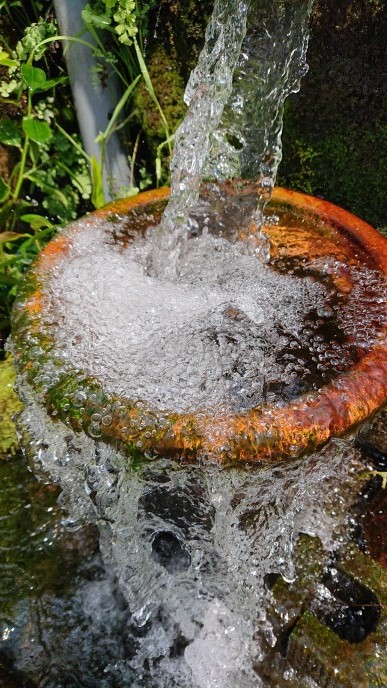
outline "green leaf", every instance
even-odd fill
[[[2,177],[0,177],[0,203],[2,203],[6,201],[10,194],[10,189],[6,182],[4,181]]]
[[[57,123],[56,124],[57,128],[74,147],[79,153],[82,156],[89,162],[90,162],[90,158],[89,157],[83,149],[81,145],[71,136]]]
[[[133,40],[136,54],[138,61],[141,73],[144,79],[146,87],[154,103],[158,110],[163,123],[165,134],[166,140],[169,141],[170,137],[169,126],[162,108],[157,98],[149,73],[142,54],[139,46],[135,37]],[[170,145],[168,145],[169,155],[173,154],[172,153],[172,149]]]
[[[138,83],[141,78],[141,75],[138,75],[129,86],[125,91],[115,108],[105,132],[100,132],[95,140],[98,144],[108,140],[113,130],[115,124],[121,112],[125,105]]]
[[[0,212],[0,226],[4,226],[11,216],[13,212],[14,208],[14,202],[11,200],[9,200],[1,207]]]
[[[66,83],[69,81],[68,77],[63,76],[65,77],[58,77],[53,79],[49,79],[45,81],[43,85],[34,89],[34,93],[41,93],[49,90],[52,89],[58,85],[62,83]]]
[[[26,238],[24,237],[30,238],[30,234],[23,234],[11,231],[7,231],[0,233],[0,244],[2,243],[6,243],[12,241],[18,240],[21,238]]]
[[[25,214],[19,217],[21,220],[29,224],[33,230],[37,230],[43,227],[47,227],[52,228],[53,224],[49,220],[43,216],[36,214]]]
[[[372,473],[373,473],[380,476],[382,479],[382,489],[386,489],[387,485],[387,472],[385,471],[372,471]]]
[[[91,8],[88,4],[84,9],[81,14],[83,20],[86,25],[90,24],[99,28],[105,28],[111,24],[111,12],[108,11],[106,14],[96,14]]]
[[[34,92],[38,89],[42,87],[46,81],[46,76],[45,71],[39,68],[35,67],[28,64],[22,64],[21,70],[23,77],[31,91]]]
[[[91,164],[92,192],[91,200],[95,208],[101,208],[105,203],[105,199],[103,189],[102,169],[101,165],[95,157],[96,156],[91,156],[90,163]]]
[[[39,144],[47,142],[53,135],[49,125],[45,122],[31,117],[27,117],[23,119],[22,127],[25,133],[29,138]]]
[[[20,147],[21,143],[21,136],[18,128],[14,122],[7,118],[3,118],[5,119],[0,120],[0,142],[7,145],[13,146]]]
[[[66,209],[68,206],[68,200],[64,194],[57,188],[49,184],[40,176],[38,172],[33,175],[29,173],[25,175],[25,179],[26,178],[33,182],[37,186],[44,191],[48,192],[57,198],[60,202]]]
[[[17,60],[11,59],[9,57],[8,53],[5,52],[0,50],[0,64],[1,66],[10,67],[17,67],[19,63]]]
[[[14,285],[18,284],[19,280],[9,275],[6,275],[2,274],[1,277],[1,283],[5,285]]]

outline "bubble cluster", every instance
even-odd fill
[[[130,243],[124,250],[109,240],[112,224],[90,228],[86,227],[73,238],[71,252],[48,281],[45,318],[54,339],[54,350],[63,361],[71,361],[72,366],[100,381],[109,394],[146,403],[156,409],[181,412],[211,411],[215,412],[247,410],[264,401],[269,387],[284,379],[291,385],[293,369],[281,362],[281,352],[302,329],[305,317],[318,305],[324,306],[324,289],[312,281],[274,273],[246,251],[243,242],[231,243],[224,238],[203,234],[188,240],[176,258],[175,279],[158,278],[149,273],[147,258],[152,250],[154,234],[148,233],[147,238]],[[112,409],[103,409],[91,417],[89,432],[94,437],[99,437],[101,426],[109,426]]]

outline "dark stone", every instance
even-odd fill
[[[172,532],[163,531],[156,534],[152,544],[152,556],[155,561],[166,569],[170,573],[177,573],[185,571],[189,568],[191,562],[191,558],[187,550],[182,543]]]

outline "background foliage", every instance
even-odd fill
[[[22,274],[46,242],[52,237],[56,226],[64,224],[105,202],[101,182],[103,170],[98,162],[87,155],[80,138],[62,52],[63,40],[59,33],[51,2],[35,0],[27,4],[17,0],[1,0],[0,5],[0,230],[0,331],[3,341],[8,333],[10,309]],[[113,73],[118,79],[122,93],[105,132],[100,132],[98,139],[102,153],[113,130],[122,133],[122,144],[130,163],[130,186],[127,193],[135,193],[166,178],[172,131],[154,90],[143,55],[150,14],[157,0],[92,0],[83,10],[84,33],[71,39],[89,45],[96,59],[94,73],[86,76],[105,87]],[[133,96],[141,80],[145,84],[146,92],[161,121],[161,139],[154,150],[142,135],[141,121]],[[158,152],[160,144],[164,154],[164,169]]]

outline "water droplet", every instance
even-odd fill
[[[101,437],[101,430],[100,426],[96,423],[90,423],[89,427],[88,428],[88,432],[92,437],[97,438]]]

